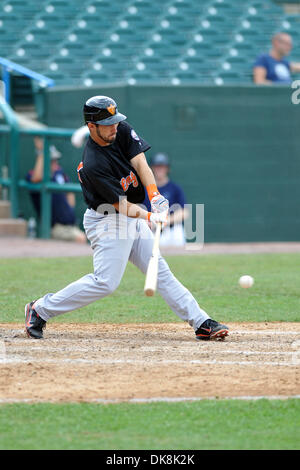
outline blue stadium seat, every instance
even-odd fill
[[[270,0],[128,0],[31,0],[3,0],[0,6],[0,38],[3,56],[29,66],[46,75],[56,76],[59,83],[84,83],[86,87],[98,77],[104,81],[136,80],[169,82],[174,81],[211,80],[212,83],[249,82],[249,69],[258,54],[269,50],[271,36],[280,29],[293,35],[294,49],[291,57],[298,61],[297,52],[300,42],[300,14],[286,14],[283,8]]]

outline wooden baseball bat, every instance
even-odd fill
[[[157,284],[158,266],[159,246],[161,230],[162,223],[158,222],[156,226],[156,230],[153,244],[152,253],[148,266],[146,276],[144,288],[144,292],[146,296],[153,296],[155,293]]]

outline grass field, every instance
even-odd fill
[[[299,321],[299,310],[300,254],[289,254],[244,255],[172,256],[167,258],[170,268],[178,278],[193,294],[199,303],[212,317],[224,321]],[[47,293],[59,290],[93,270],[91,257],[74,258],[24,259],[6,259],[1,262],[0,322],[23,321],[25,303],[40,297]],[[145,297],[143,293],[144,276],[129,263],[126,272],[118,289],[110,296],[72,313],[60,317],[54,321],[126,323],[130,322],[173,322],[177,318],[159,296],[150,299]],[[251,274],[255,279],[255,285],[250,289],[241,289],[238,284],[238,278],[244,274]]]
[[[199,402],[192,403],[116,404],[112,405],[78,404],[55,405],[43,404],[27,405],[23,404],[7,405],[1,408],[0,425],[0,449],[153,449],[267,449],[296,449],[300,442],[297,438],[299,427],[296,418],[300,412],[300,400],[278,401],[261,400],[254,402],[230,401],[225,400],[213,401],[204,400]]]
[[[207,400],[183,403],[121,404],[105,405],[84,403],[78,404],[13,404],[0,406],[0,449],[270,449],[299,449],[299,434],[300,408],[299,399],[250,401],[236,400]],[[299,308],[300,254],[188,256],[168,256],[167,260],[173,272],[186,287],[190,289],[203,308],[214,318],[223,322],[240,321],[262,322],[267,321],[299,321]],[[77,258],[41,259],[8,259],[1,262],[0,322],[23,322],[25,303],[49,292],[55,292],[67,284],[92,271],[92,259],[88,257]],[[128,323],[133,322],[175,322],[176,317],[157,294],[152,300],[143,296],[144,276],[129,264],[125,275],[117,291],[112,295],[80,310],[60,317],[52,321]],[[238,278],[244,274],[250,274],[256,279],[252,289],[241,289],[238,285]]]

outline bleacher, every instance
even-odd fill
[[[270,0],[82,0],[3,0],[0,5],[0,32],[1,56],[11,60],[54,79],[57,85],[92,85],[98,83],[126,82],[130,84],[143,83],[190,84],[196,82],[206,84],[251,83],[251,68],[256,55],[270,49],[270,38],[276,31],[286,31],[293,36],[295,56],[300,45],[300,14],[286,14],[282,6]]]

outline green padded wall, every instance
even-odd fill
[[[135,128],[152,146],[149,157],[156,151],[163,151],[169,154],[172,164],[171,177],[183,186],[189,203],[205,203],[205,242],[265,241],[292,241],[300,238],[300,106],[291,103],[291,89],[287,87],[263,87],[247,86],[202,87],[125,86],[121,87],[104,87],[76,89],[51,89],[45,92],[45,122],[52,126],[75,127],[82,125],[82,105],[87,98],[96,94],[104,94],[112,96],[117,100],[120,111],[128,115],[128,120]],[[67,143],[59,147],[65,146],[64,166],[72,179],[76,182],[76,167],[81,157],[81,151]],[[78,213],[80,217],[85,207],[80,195],[78,199]]]

